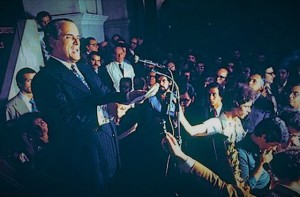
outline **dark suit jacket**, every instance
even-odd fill
[[[127,96],[113,92],[103,84],[97,75],[89,68],[85,65],[77,65],[84,76],[90,88],[90,90],[65,66],[57,60],[50,58],[46,66],[38,72],[32,82],[33,93],[38,107],[44,113],[49,124],[50,132],[50,141],[49,170],[54,186],[53,188],[50,187],[51,192],[56,192],[55,195],[67,195],[78,196],[82,195],[91,196],[102,194],[107,184],[111,180],[115,173],[119,163],[119,153],[115,127],[114,123],[109,123],[99,127],[97,117],[96,106],[112,102],[124,102]]]
[[[268,118],[274,115],[275,115],[274,108],[274,106],[272,102],[261,95],[254,101],[254,102],[252,106],[251,111],[243,121],[243,126],[246,132],[252,133],[259,122],[266,118]]]

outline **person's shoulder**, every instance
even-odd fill
[[[111,61],[107,62],[104,66],[105,68],[106,66],[106,68],[114,65],[114,61]]]
[[[7,108],[11,107],[16,104],[19,100],[20,100],[22,99],[18,96],[20,95],[18,94],[16,95],[10,99],[8,101],[6,105]]]
[[[125,59],[124,60],[124,64],[126,64],[132,66],[131,62],[129,60]]]
[[[236,148],[239,154],[239,156],[244,156],[244,158],[247,154],[247,152],[242,146],[238,145]]]

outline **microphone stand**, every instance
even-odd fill
[[[159,75],[164,76],[172,81],[172,85],[170,89],[171,90],[170,99],[168,100],[166,113],[163,112],[163,106],[161,112],[162,116],[166,115],[168,116],[172,131],[172,133],[175,137],[180,147],[182,146],[181,127],[180,123],[179,110],[181,106],[180,105],[180,97],[179,88],[174,78],[172,71],[167,67],[166,66],[151,62],[151,67],[149,65],[149,63],[147,66],[150,67],[153,73],[154,72]],[[174,124],[171,118],[170,106],[172,105],[173,100],[174,96],[176,101],[175,106],[174,115],[177,119],[176,118],[177,126],[177,135],[175,135],[175,131]],[[165,172],[164,176],[170,178],[167,180],[171,181],[170,177],[169,172],[169,168],[171,157],[170,153],[167,158]],[[163,132],[166,133],[167,131],[166,122],[163,117],[160,124],[163,125]],[[155,68],[163,69],[167,69],[170,74],[170,76],[167,75],[163,73],[157,71]],[[173,191],[176,196],[178,195],[175,186],[172,187],[172,193]],[[147,61],[147,63],[143,63],[146,65],[150,61]],[[172,184],[173,185],[171,182],[168,184]]]
[[[159,72],[153,67],[152,69],[151,67],[151,71],[154,72],[159,75],[164,76],[171,80],[172,81],[171,94],[175,95],[176,103],[174,104],[178,106],[175,106],[175,115],[177,115],[177,135],[175,135],[175,130],[172,122],[170,118],[170,114],[168,114],[169,120],[169,121],[171,124],[172,133],[176,138],[180,147],[181,147],[182,143],[181,132],[179,112],[180,106],[180,101],[179,88],[174,78],[173,74],[171,70],[167,68],[171,76],[169,76],[163,73]],[[167,107],[167,112],[169,108],[170,109],[171,102],[173,101],[172,98],[170,98]],[[155,65],[158,63],[154,63]],[[158,68],[161,68],[161,64],[160,67]],[[165,66],[164,68],[166,68]],[[175,88],[175,92],[174,90]],[[172,97],[171,95],[170,97]]]

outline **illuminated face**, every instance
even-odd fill
[[[21,92],[26,93],[32,93],[31,86],[32,79],[33,79],[36,73],[25,73],[23,76],[24,82],[23,86],[21,88]]]
[[[196,66],[196,71],[199,73],[203,73],[205,69],[205,67],[204,63],[198,63]]]
[[[253,74],[255,75],[250,76],[250,80],[248,84],[250,88],[254,90],[256,92],[260,92],[262,90],[263,86],[264,85],[263,80],[261,76],[257,74]]]
[[[192,100],[187,92],[186,92],[182,95],[180,95],[180,105],[185,108],[189,107],[192,102]]]
[[[265,82],[269,84],[272,84],[275,78],[275,74],[273,69],[274,68],[270,67],[266,69],[265,74]]]
[[[46,122],[41,118],[36,118],[33,123],[39,130],[40,131],[39,136],[39,137],[43,142],[47,143],[48,141],[48,126]]]
[[[230,64],[229,62],[227,68],[231,74],[234,70],[234,63],[230,62]]]
[[[167,65],[168,67],[171,71],[175,71],[176,69],[176,67],[174,63],[173,62],[169,62]]]
[[[158,80],[158,81],[160,85],[160,90],[164,92],[168,90],[171,84],[172,83],[168,81],[167,77],[163,76],[160,76]]]
[[[295,109],[300,109],[300,86],[296,85],[298,86],[295,86],[293,87],[289,96],[289,102],[291,106]]]
[[[292,127],[288,127],[289,135],[290,133],[289,143],[291,146],[295,146],[300,147],[300,131],[299,131],[296,129]]]
[[[226,84],[226,80],[228,73],[228,71],[226,69],[222,68],[218,70],[216,78],[216,82],[221,85],[225,85]]]
[[[50,21],[50,17],[48,16],[44,16],[46,17],[42,17],[40,23],[39,23],[42,28],[46,28],[45,27]]]
[[[59,26],[59,32],[58,39],[54,39],[54,38],[50,39],[50,44],[53,49],[52,54],[55,57],[65,61],[69,63],[73,63],[77,62],[80,58],[80,38],[79,34],[78,29],[74,23],[67,21],[63,21]]]
[[[90,40],[89,46],[88,44],[86,47],[88,52],[89,52],[93,51],[98,52],[98,48],[99,48],[98,44],[96,40]]]
[[[97,69],[101,64],[101,57],[97,55],[92,55],[91,59],[90,60],[90,64],[94,67],[92,68]]]
[[[130,48],[133,50],[135,50],[138,45],[138,41],[137,38],[132,38],[130,42]]]
[[[208,93],[209,95],[209,100],[211,107],[215,109],[219,107],[222,103],[222,98],[219,94],[219,89],[215,87],[214,87],[210,89]]]
[[[150,87],[151,87],[156,84],[156,73],[154,72],[150,72],[148,76],[147,77],[147,82]]]
[[[237,114],[240,119],[244,119],[251,111],[252,101],[248,101],[250,102],[247,102],[239,106],[237,110]]]
[[[114,60],[120,63],[122,63],[124,60],[126,54],[123,48],[121,47],[116,47],[114,53]]]
[[[281,82],[282,80],[283,84],[287,79],[289,75],[289,73],[285,70],[287,69],[280,69],[279,71],[278,69],[278,75]]]
[[[266,140],[262,141],[258,144],[260,150],[269,150],[273,149],[271,150],[276,151],[277,147],[281,145],[280,143],[276,142],[270,142],[266,143],[265,141]]]
[[[188,83],[191,79],[191,73],[189,72],[185,72],[186,73],[183,73],[184,78]]]
[[[187,62],[191,62],[195,63],[196,61],[196,57],[193,55],[188,55],[187,60],[189,61]]]

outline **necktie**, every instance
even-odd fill
[[[90,89],[88,85],[83,76],[79,74],[75,68],[75,65],[71,65],[72,70],[76,77],[81,80],[82,83],[89,89]]]
[[[34,98],[30,99],[29,103],[31,104],[32,108],[32,112],[38,112],[38,109],[37,109],[35,101],[32,99]]]
[[[213,117],[217,117],[217,111],[215,109],[211,108],[210,111],[210,116]]]
[[[122,74],[123,77],[124,75],[124,69],[123,69],[121,64],[118,64],[121,72]]]
[[[217,117],[217,113],[216,109],[213,109],[214,115],[214,117]]]

